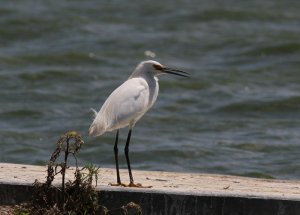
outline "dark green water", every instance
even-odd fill
[[[131,148],[132,169],[159,170],[216,173],[263,177],[300,179],[300,3],[296,1],[201,1],[66,1],[0,0],[0,162],[43,164],[47,161],[59,136],[69,130],[78,130],[84,138],[86,143],[79,156],[80,164],[91,162],[101,166],[114,166],[113,150],[114,132],[97,138],[87,137],[87,131],[93,117],[90,107],[98,110],[111,91],[127,79],[138,62],[153,57],[145,55],[146,50],[155,53],[155,59],[163,64],[191,72],[191,79],[164,76],[160,77],[160,94],[154,107],[137,124],[133,132]],[[122,149],[127,133],[126,128],[121,133]],[[126,168],[124,156],[121,156],[122,168]]]

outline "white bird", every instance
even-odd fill
[[[128,186],[135,187],[142,187],[142,184],[134,184],[134,183],[131,171],[129,156],[128,157],[130,139],[132,130],[138,120],[152,107],[156,100],[159,92],[158,75],[166,73],[177,75],[185,77],[189,77],[189,73],[174,69],[169,68],[164,66],[158,62],[151,60],[140,62],[129,78],[120,86],[114,90],[106,100],[98,113],[94,110],[95,114],[95,118],[89,129],[89,135],[94,136],[98,136],[111,131],[117,130],[114,148],[117,177],[117,186],[127,186],[122,184],[120,179],[118,157],[118,146],[119,129],[124,127],[129,126],[129,132],[127,138],[125,149],[124,148],[129,173],[130,183]]]

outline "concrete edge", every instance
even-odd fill
[[[98,189],[99,193],[100,204],[105,206],[110,209],[120,207],[130,202],[135,202],[141,206],[144,214],[187,214],[234,215],[257,215],[261,214],[270,215],[296,215],[300,210],[300,201],[273,199],[256,198],[251,197],[223,196],[197,195],[177,193],[160,193],[155,191],[148,191],[137,189],[136,190],[124,188],[122,189],[106,189],[104,190]],[[0,205],[9,205],[22,203],[30,200],[33,190],[33,185],[11,184],[6,184],[2,183],[0,186]]]

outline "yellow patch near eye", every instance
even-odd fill
[[[157,64],[153,64],[153,67],[157,70],[161,70],[159,71],[163,70],[163,67],[162,66]]]

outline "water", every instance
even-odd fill
[[[146,114],[133,131],[131,155],[133,169],[231,174],[256,177],[300,179],[299,157],[300,153],[300,60],[300,3],[295,1],[228,1],[224,2],[200,1],[129,1],[66,1],[56,0],[50,1],[15,0],[0,2],[0,162],[8,162],[34,164],[45,164],[49,157],[59,136],[69,130],[76,130],[81,133],[86,143],[79,156],[80,164],[91,162],[104,167],[114,167],[113,146],[115,132],[96,138],[87,137],[87,131],[93,117],[90,108],[98,109],[113,89],[126,80],[138,62],[152,57],[145,56],[146,51],[154,52],[158,61],[166,65],[188,71],[193,75],[191,79],[164,76],[160,78],[160,94],[154,107]],[[125,128],[121,133],[120,149],[124,146],[127,133]],[[121,152],[121,167],[126,168],[124,156]]]

